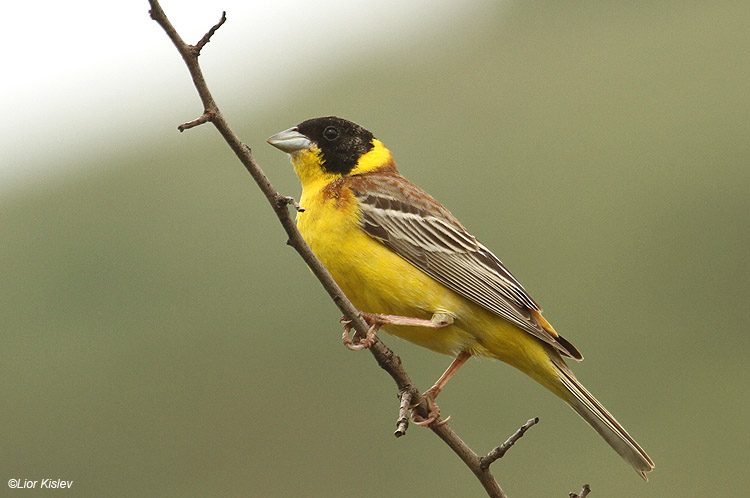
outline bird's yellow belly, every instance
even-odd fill
[[[505,360],[512,364],[517,362],[508,360],[519,355],[530,337],[516,327],[446,288],[365,233],[359,226],[359,209],[341,209],[342,198],[321,200],[322,194],[313,202],[303,193],[300,204],[307,210],[298,215],[297,225],[305,239],[353,304],[361,311],[427,319],[438,313],[450,313],[455,319],[454,324],[440,329],[410,326],[384,326],[383,330],[419,345],[441,353],[453,355],[463,351]]]

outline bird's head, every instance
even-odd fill
[[[394,166],[390,152],[370,131],[350,121],[334,116],[308,119],[294,127],[276,134],[267,139],[268,143],[289,154],[293,165],[303,187],[320,182],[328,183],[344,176],[367,172]]]

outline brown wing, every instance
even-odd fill
[[[388,176],[377,172],[347,177],[348,186],[361,203],[361,225],[365,231],[416,267],[450,289],[503,318],[554,347],[565,356],[582,360],[581,353],[567,341],[558,335],[540,315],[541,308],[495,255],[468,232],[449,211],[425,192],[390,169]]]

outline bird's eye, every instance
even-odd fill
[[[334,127],[333,126],[329,126],[324,130],[323,135],[327,140],[332,141],[336,139],[339,135],[339,134],[338,130]]]

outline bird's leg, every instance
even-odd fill
[[[424,426],[430,426],[440,417],[440,411],[435,402],[437,396],[445,386],[450,379],[458,370],[472,355],[465,351],[459,354],[431,388],[426,391],[423,396],[426,400],[430,410],[428,417],[424,418],[412,411],[412,418],[416,424]],[[438,425],[441,425],[448,421],[448,417]]]
[[[344,317],[340,320],[344,325],[344,331],[342,337],[342,341],[346,347],[352,350],[361,350],[371,347],[376,339],[377,332],[382,325],[417,326],[439,329],[452,325],[454,321],[453,315],[446,312],[434,313],[430,320],[426,319],[393,315],[361,312],[361,315],[365,322],[370,326],[364,339],[355,331],[353,337],[349,337],[352,327],[351,322]],[[412,411],[412,418],[417,425],[429,426],[439,419],[440,411],[435,402],[436,397],[455,373],[472,355],[467,352],[461,352],[431,388],[422,394],[426,400],[430,410],[429,415],[425,418]],[[446,419],[439,424],[445,423],[449,419]]]
[[[437,329],[447,327],[453,323],[453,317],[447,313],[435,313],[431,319],[424,319],[383,314],[361,312],[361,315],[365,322],[370,326],[365,338],[363,340],[355,330],[353,338],[348,337],[352,327],[350,321],[344,317],[340,320],[344,325],[344,331],[342,337],[342,341],[345,346],[352,350],[359,350],[369,348],[374,344],[378,330],[383,325],[417,326],[433,328]],[[357,340],[356,344],[352,339]]]
[[[426,391],[423,396],[432,398],[434,400],[442,390],[450,379],[458,370],[471,356],[471,354],[465,351],[459,354],[431,388]]]

